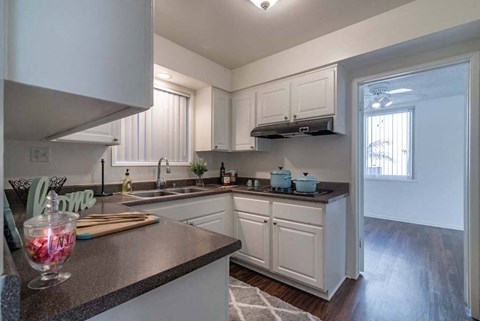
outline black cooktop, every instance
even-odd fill
[[[299,192],[292,188],[274,188],[270,186],[271,187],[261,188],[255,191],[268,193],[283,194],[293,195],[304,196],[309,196],[311,197],[325,195],[330,193],[334,191],[326,189],[317,189],[315,192],[311,193],[307,193]],[[254,190],[253,187],[252,190]]]

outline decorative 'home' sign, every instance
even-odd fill
[[[40,177],[33,180],[30,186],[26,212],[26,218],[28,219],[36,215],[41,215],[45,210],[46,200],[47,192],[48,194],[49,181],[48,177]],[[91,190],[86,190],[84,191],[75,192],[58,196],[59,206],[59,210],[62,211],[77,212],[93,206],[96,202],[93,191]]]

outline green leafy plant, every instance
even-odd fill
[[[200,158],[191,162],[190,163],[190,170],[195,174],[198,176],[200,176],[204,174],[204,173],[208,171],[207,164],[207,163],[204,159]]]

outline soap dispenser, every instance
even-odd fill
[[[122,180],[122,194],[126,194],[130,192],[132,192],[132,181],[130,177],[129,169],[126,169],[125,177]]]

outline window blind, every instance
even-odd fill
[[[413,109],[395,110],[367,113],[365,115],[365,176],[374,177],[387,177],[408,179],[412,179],[412,125]]]
[[[189,135],[188,130],[188,108],[189,98],[187,97],[157,89],[154,89],[154,105],[147,111],[125,118],[121,120],[121,145],[116,147],[116,162],[121,163],[136,163],[155,162],[164,156],[168,158],[170,162],[188,162],[188,139]]]

